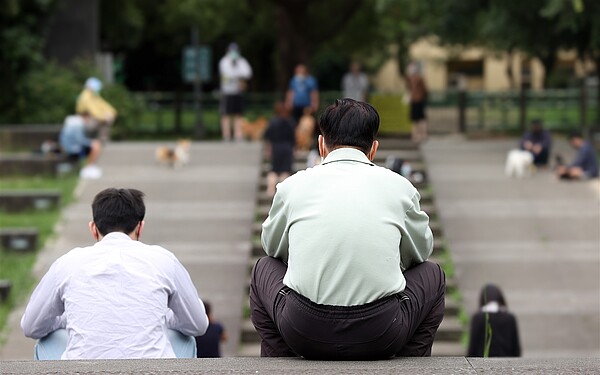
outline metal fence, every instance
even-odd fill
[[[482,92],[436,91],[429,94],[428,113],[430,127],[438,132],[462,132],[485,131],[518,132],[534,118],[542,120],[547,128],[557,131],[567,131],[571,129],[598,129],[599,119],[597,89],[582,90],[578,89],[526,91]],[[123,121],[122,134],[128,137],[138,137],[162,135],[183,136],[193,136],[197,122],[193,94],[189,93],[178,94],[170,92],[148,92],[138,94],[141,102],[145,103],[143,110],[135,112]],[[202,120],[207,138],[216,138],[220,135],[219,124],[219,93],[204,93],[201,98]],[[283,100],[282,94],[268,93],[246,93],[245,98],[247,108],[245,115],[251,119],[261,116],[271,117],[274,101]],[[321,108],[331,103],[342,94],[338,91],[320,92]],[[402,95],[396,95],[399,107],[407,105],[402,102]],[[403,116],[407,116],[407,110],[402,110]]]

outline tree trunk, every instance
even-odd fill
[[[308,64],[311,56],[309,43],[302,33],[295,29],[294,25],[299,23],[307,24],[300,19],[306,18],[306,8],[305,4],[300,4],[296,7],[288,6],[281,2],[276,2],[276,9],[277,27],[278,33],[277,48],[278,60],[279,64],[276,68],[276,83],[278,91],[282,92],[286,91],[290,77],[292,76],[296,65],[301,63]]]

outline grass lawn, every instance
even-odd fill
[[[9,177],[0,179],[0,190],[19,189],[33,190],[37,189],[50,190],[57,190],[61,192],[61,198],[60,207],[51,210],[20,213],[9,213],[0,211],[0,223],[2,227],[36,227],[39,233],[38,249],[34,252],[24,254],[7,251],[0,251],[0,279],[9,279],[13,285],[8,299],[0,304],[0,332],[4,331],[5,325],[11,310],[27,296],[36,281],[30,273],[37,257],[37,251],[43,247],[47,239],[53,235],[55,226],[59,219],[61,209],[72,201],[73,195],[78,179],[77,174],[71,174],[60,177]],[[4,344],[4,336],[0,334],[0,345]]]

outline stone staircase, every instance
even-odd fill
[[[425,177],[421,182],[413,182],[414,186],[418,189],[421,195],[421,207],[430,217],[430,225],[434,235],[434,250],[430,260],[445,266],[450,261],[450,257],[446,250],[442,227],[437,219],[434,197],[426,177],[427,173],[426,166],[421,156],[420,150],[407,138],[380,138],[380,147],[374,162],[379,165],[384,166],[388,156],[393,156],[409,162],[413,171],[420,171]],[[445,316],[436,335],[432,351],[432,356],[464,356],[465,350],[462,340],[465,328],[459,317],[461,313],[461,302],[455,297],[457,288],[455,280],[447,275],[447,286]],[[266,176],[270,167],[269,160],[265,159],[262,166],[262,172],[259,184],[252,243],[252,250],[248,268],[248,279],[253,266],[258,258],[265,256],[260,239],[261,225],[268,215],[272,199],[266,194]],[[249,318],[249,302],[247,300],[240,338],[239,356],[260,356],[260,338]],[[306,169],[307,152],[298,152],[295,157],[294,170]]]

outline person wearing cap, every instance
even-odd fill
[[[221,59],[219,63],[219,70],[221,82],[221,100],[220,105],[221,121],[222,139],[228,141],[231,139],[231,121],[233,121],[234,137],[238,141],[243,139],[242,128],[242,117],[244,110],[244,103],[242,94],[245,89],[246,85],[245,81],[252,77],[252,68],[246,59],[241,56],[238,45],[232,42],[228,47],[227,52]]]
[[[91,77],[86,80],[83,91],[80,94],[77,99],[76,106],[76,114],[88,113],[94,121],[95,120],[98,125],[99,138],[103,141],[107,141],[109,137],[110,126],[113,124],[118,114],[115,108],[100,96],[100,92],[103,86],[101,81],[95,77]]]

